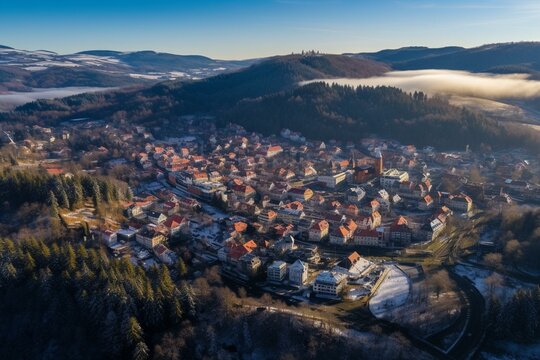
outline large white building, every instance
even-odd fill
[[[317,179],[320,182],[324,183],[326,187],[331,188],[336,188],[338,185],[347,180],[347,172],[340,172],[340,173],[325,175],[319,175]]]
[[[288,264],[283,261],[274,261],[267,269],[267,280],[269,281],[276,282],[280,282],[285,278],[287,270],[287,265]]]
[[[296,260],[293,264],[289,266],[289,280],[292,284],[301,286],[306,283],[308,276],[308,264],[300,260]]]
[[[409,176],[408,172],[395,169],[388,169],[381,174],[380,179],[380,183],[383,188],[389,188],[393,186],[397,183],[401,183],[409,180]]]
[[[339,297],[342,289],[345,285],[346,281],[346,275],[341,273],[328,271],[321,271],[317,276],[313,285],[313,290],[317,296],[334,298]]]

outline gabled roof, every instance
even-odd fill
[[[329,225],[327,221],[325,220],[320,220],[322,221],[315,222],[311,228],[311,229],[319,231],[323,231],[329,228]]]
[[[187,220],[185,219],[186,218],[176,214],[171,216],[162,224],[168,228],[175,228],[181,225]]]

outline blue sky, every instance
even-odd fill
[[[451,45],[472,46],[496,42],[540,40],[540,0],[456,0],[452,1],[420,0],[199,0],[192,1],[172,0],[26,0],[0,0],[0,44],[23,49],[44,49],[67,53],[90,49],[139,50],[147,49],[183,54],[200,54],[223,59],[246,58],[288,53],[305,49],[314,49],[331,53],[370,51],[412,45],[439,46]]]

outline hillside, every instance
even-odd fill
[[[331,86],[323,83],[313,83],[289,92],[243,101],[230,111],[223,117],[223,122],[233,121],[244,126],[249,130],[268,134],[277,133],[283,128],[301,132],[309,138],[325,140],[331,139],[356,140],[370,134],[375,134],[422,146],[431,145],[441,149],[459,149],[469,145],[473,148],[478,148],[484,143],[497,148],[527,145],[539,151],[540,139],[534,134],[529,134],[517,127],[499,125],[497,121],[476,113],[449,104],[446,100],[439,98],[429,98],[421,93],[409,94],[395,88],[387,87],[360,87],[356,89],[335,85]]]
[[[395,88],[386,87],[353,89],[349,87],[329,86],[317,83],[298,88],[298,82],[321,78],[371,76],[380,74],[388,70],[388,66],[371,60],[335,55],[291,55],[270,59],[253,65],[243,70],[197,81],[176,81],[164,82],[148,88],[103,93],[83,94],[62,99],[42,100],[21,106],[14,112],[3,117],[8,121],[43,122],[53,123],[63,119],[82,117],[115,119],[123,118],[138,122],[159,126],[163,120],[176,119],[182,115],[195,114],[213,115],[222,123],[235,122],[245,126],[250,130],[266,133],[278,133],[284,126],[302,132],[309,138],[353,140],[372,133],[419,145],[434,145],[440,148],[464,148],[466,144],[476,149],[483,143],[496,147],[511,147],[524,145],[537,149],[540,140],[516,127],[499,125],[496,121],[488,117],[450,105],[447,101],[439,98],[429,98],[423,94],[412,95]]]
[[[412,46],[410,47],[406,47],[395,49],[387,49],[372,53],[347,54],[355,57],[368,58],[391,64],[431,57],[450,54],[465,50],[463,47],[451,46],[439,48],[433,48],[418,46]]]
[[[106,94],[84,94],[63,99],[51,100],[43,100],[21,106],[14,115],[24,115],[26,120],[35,116],[40,119],[76,116],[92,116],[107,117],[118,111],[125,111],[131,120],[145,120],[145,118],[167,117],[193,113],[206,113],[217,114],[246,98],[254,98],[294,88],[298,82],[320,78],[349,77],[366,77],[379,75],[390,69],[388,66],[371,60],[357,59],[339,55],[289,55],[260,62],[240,71],[220,75],[197,81],[174,81],[164,82],[142,90],[132,91],[122,91]]]
[[[212,59],[204,56],[194,55],[180,55],[150,51],[123,52],[108,50],[92,50],[71,54],[59,54],[49,51],[40,50],[34,51],[16,49],[5,46],[0,46],[0,91],[28,91],[34,88],[77,86],[97,86],[102,87],[130,85],[134,83],[155,83],[159,81],[179,79],[187,80],[204,78],[225,72],[235,71],[254,63],[259,60],[230,61]]]

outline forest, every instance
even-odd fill
[[[356,140],[371,134],[375,134],[420,146],[427,145],[435,146],[439,149],[463,149],[466,145],[478,149],[483,144],[496,148],[517,147],[525,145],[534,150],[540,150],[540,136],[516,125],[503,125],[481,114],[450,105],[445,99],[438,97],[430,97],[420,92],[410,94],[393,87],[352,87],[319,83],[313,83],[291,91],[243,101],[225,115],[223,121],[239,123],[248,129],[266,134],[277,133],[283,128],[299,131],[309,138],[322,139]]]
[[[531,343],[540,340],[540,286],[533,289],[520,289],[516,291],[508,301],[503,303],[495,296],[490,297],[487,306],[487,331],[492,340],[511,340],[520,343]]]
[[[188,284],[175,285],[166,266],[156,267],[146,271],[127,260],[109,260],[107,255],[98,249],[88,248],[81,244],[75,246],[70,243],[57,243],[47,244],[41,241],[29,239],[15,243],[9,240],[0,240],[0,334],[3,339],[0,343],[0,358],[5,359],[74,359],[117,358],[148,359],[151,334],[178,324],[186,317],[194,316],[195,310],[194,296]]]
[[[52,176],[43,171],[22,171],[6,169],[0,172],[0,204],[13,210],[25,203],[36,203],[52,205],[63,208],[74,210],[83,206],[85,199],[91,198],[95,209],[103,203],[109,203],[120,200],[130,200],[132,194],[127,184],[104,177],[97,177],[84,174],[79,174],[72,176]]]

